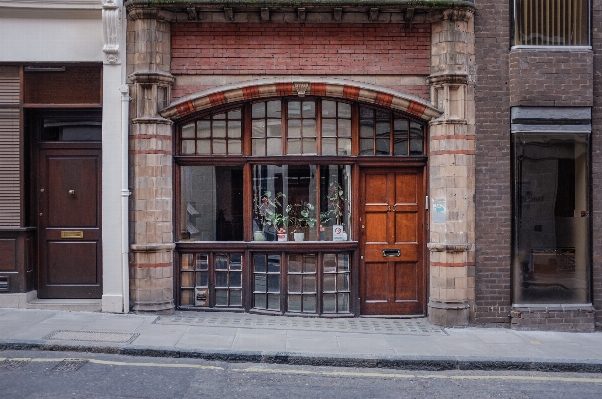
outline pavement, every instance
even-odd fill
[[[0,358],[5,350],[33,350],[72,351],[145,356],[189,358],[238,362],[250,362],[427,370],[526,370],[539,371],[602,372],[602,332],[584,333],[539,331],[518,331],[502,328],[442,328],[429,324],[427,319],[347,318],[328,319],[262,315],[243,313],[178,311],[171,315],[148,315],[26,309],[0,309]]]

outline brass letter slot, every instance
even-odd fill
[[[78,239],[82,239],[84,238],[84,234],[83,231],[61,231],[61,239],[73,239],[77,238]]]
[[[401,253],[400,249],[384,249],[382,252],[384,257],[399,257]]]

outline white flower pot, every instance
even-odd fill
[[[253,239],[256,241],[265,241],[265,236],[263,232],[264,231],[255,231],[253,234]]]
[[[304,232],[294,232],[294,240],[297,241],[304,241],[304,236],[305,236]]]

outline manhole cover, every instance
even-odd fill
[[[6,359],[0,362],[0,369],[12,369],[12,370],[21,368],[28,364],[30,360],[22,360]]]
[[[61,330],[60,331],[56,331],[44,337],[45,340],[57,340],[80,341],[108,342],[113,343],[131,343],[140,335],[137,333],[129,333],[107,332],[77,331]]]
[[[60,362],[54,367],[53,366],[52,371],[77,371],[87,363],[88,363],[88,360],[80,359],[65,359]]]

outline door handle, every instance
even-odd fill
[[[75,190],[72,189],[67,192],[71,195],[75,195]]]
[[[382,251],[383,257],[399,257],[401,253],[400,249],[383,249]]]

